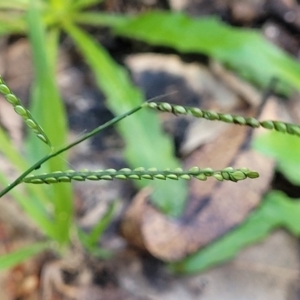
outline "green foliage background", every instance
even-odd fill
[[[103,46],[83,29],[82,25],[99,26],[106,26],[112,29],[114,34],[156,45],[171,47],[181,52],[202,53],[222,63],[261,88],[266,87],[273,77],[279,78],[282,83],[278,91],[287,95],[291,88],[300,89],[300,65],[296,60],[265,40],[258,32],[230,27],[214,17],[195,19],[181,13],[154,11],[135,16],[111,15],[89,9],[102,2],[98,0],[12,0],[0,2],[0,35],[24,34],[29,38],[32,48],[34,66],[36,79],[32,88],[31,103],[30,110],[42,126],[55,147],[65,144],[67,129],[65,111],[55,81],[55,68],[60,35],[64,32],[71,38],[93,73],[97,84],[107,97],[107,105],[115,115],[120,115],[145,101],[141,92],[134,86],[125,70],[115,62]],[[239,228],[212,245],[179,263],[172,266],[173,270],[184,272],[196,272],[231,257],[243,247],[264,237],[273,229],[282,225],[294,234],[299,235],[299,211],[298,204],[280,192],[271,192],[263,202],[262,206]],[[57,241],[61,248],[69,245],[71,231],[74,226],[73,217],[72,192],[69,184],[61,184],[45,188],[41,186],[28,186],[25,194],[12,189],[11,194],[49,239]],[[174,158],[170,141],[161,131],[157,116],[149,112],[143,111],[132,116],[117,126],[127,145],[125,154],[128,164],[132,167],[143,166],[147,167],[172,168],[179,166],[179,162]],[[289,147],[295,143],[294,137],[268,134],[266,138],[256,141],[255,146],[278,160],[279,169],[294,183],[299,184],[298,167],[299,147]],[[183,182],[153,183],[157,192],[152,200],[164,213],[177,217],[183,210],[186,197],[186,188]],[[23,172],[31,166],[24,162],[23,154],[14,148],[5,132],[1,128],[0,133],[1,151],[18,171]],[[26,158],[32,163],[34,156],[46,156],[49,150],[43,147],[33,135],[28,134],[26,142]],[[43,250],[44,246],[38,244],[9,255],[9,263],[0,265],[7,268],[30,255]],[[43,171],[47,172],[66,169],[64,160],[54,159],[43,165]],[[0,173],[1,186],[7,186],[8,182],[5,175]],[[81,238],[89,241],[88,248],[95,244],[92,238]],[[60,121],[53,123],[53,115]],[[99,226],[99,235],[105,226]],[[141,182],[140,188],[147,183]]]

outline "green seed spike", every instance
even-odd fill
[[[237,124],[254,128],[262,127],[269,130],[273,130],[274,129],[279,132],[293,134],[300,136],[300,126],[283,122],[277,121],[259,121],[252,117],[244,117],[235,115],[219,113],[212,111],[200,110],[202,109],[191,107],[187,107],[176,105],[172,105],[168,103],[156,103],[152,102],[145,105],[150,108],[168,112],[170,112],[176,115],[183,114],[187,114],[192,115],[199,118],[204,118],[208,120],[217,120],[229,123]]]
[[[38,175],[30,175],[23,179],[23,182],[30,183],[44,183],[69,182],[72,180],[78,181],[91,180],[95,181],[98,180],[108,180],[119,179],[123,180],[130,179],[146,179],[150,180],[157,179],[164,180],[169,179],[174,180],[183,179],[188,180],[194,177],[200,180],[206,180],[209,175],[220,181],[225,180],[230,180],[236,182],[248,178],[256,178],[260,175],[257,172],[249,170],[248,168],[235,169],[231,167],[226,168],[222,170],[213,170],[209,168],[200,169],[199,167],[194,167],[184,172],[180,167],[174,170],[166,169],[168,170],[158,170],[155,168],[151,168],[147,170],[139,168],[140,171],[136,175],[137,171],[128,169],[128,168],[119,170],[111,169],[94,171],[84,170],[79,171],[69,170],[64,172],[58,171],[49,174],[45,173]],[[123,174],[125,170],[127,174]]]
[[[5,99],[12,105],[16,113],[21,116],[29,128],[31,128],[40,140],[41,140],[49,146],[51,147],[51,144],[48,138],[42,129],[39,125],[34,119],[31,115],[30,111],[29,111],[24,107],[23,107],[19,98],[14,94],[13,93],[6,84],[1,76],[0,77],[0,93],[4,95]]]

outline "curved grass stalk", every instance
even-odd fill
[[[282,133],[288,133],[288,134],[300,136],[300,126],[294,124],[278,121],[268,120],[264,121],[260,121],[252,117],[244,117],[236,115],[219,113],[214,111],[202,110],[198,108],[181,106],[177,105],[172,105],[168,103],[162,103],[150,102],[152,103],[147,103],[147,107],[157,110],[165,112],[169,112],[178,115],[191,115],[198,118],[202,118],[213,121],[221,121],[227,123],[242,125],[251,127],[256,128],[262,127],[269,130],[275,130]]]
[[[119,170],[111,169],[93,171],[85,170],[79,171],[69,170],[64,172],[60,171],[36,175],[30,175],[23,179],[23,182],[37,184],[49,184],[63,182],[71,182],[72,180],[79,181],[91,180],[96,181],[101,180],[105,180],[122,179],[120,180],[133,179],[138,180],[143,179],[147,179],[151,180],[156,179],[164,180],[169,179],[174,180],[183,179],[187,180],[194,178],[204,181],[209,177],[213,177],[220,181],[226,180],[235,182],[249,178],[253,179],[259,177],[258,173],[247,168],[235,169],[230,167],[220,170],[213,170],[209,168],[200,169],[199,167],[194,167],[186,171],[179,168],[172,170],[159,170],[155,168],[144,169],[143,167],[134,169],[124,168]]]
[[[38,138],[50,147],[52,147],[49,139],[46,134],[41,127],[35,120],[31,114],[30,111],[25,108],[22,104],[20,100],[10,89],[6,84],[2,77],[0,75],[0,92],[5,98],[13,107],[16,113],[22,117],[26,125],[35,133]]]

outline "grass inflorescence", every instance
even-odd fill
[[[38,138],[51,147],[51,144],[47,136],[41,127],[35,120],[31,114],[30,111],[25,108],[22,104],[20,100],[10,89],[5,82],[1,76],[0,77],[0,92],[5,98],[13,107],[15,112],[22,117],[26,125],[35,133]]]
[[[203,110],[198,108],[181,106],[177,105],[173,105],[168,103],[161,103],[151,102],[147,103],[147,107],[164,112],[168,112],[172,113],[176,115],[191,115],[198,118],[203,118],[207,120],[216,121],[221,121],[227,123],[249,126],[253,128],[257,128],[262,127],[269,130],[275,130],[282,133],[288,133],[288,134],[300,136],[300,126],[294,124],[278,121],[267,120],[265,121],[260,121],[255,118],[251,117],[244,117],[236,115],[230,114],[219,113],[214,111]]]
[[[155,168],[146,169],[141,167],[132,170],[128,168],[124,168],[119,170],[111,169],[92,171],[87,170],[79,171],[69,170],[64,172],[60,171],[51,173],[36,175],[30,175],[22,180],[26,183],[42,184],[44,183],[51,184],[49,183],[69,182],[73,180],[78,181],[92,180],[97,181],[97,180],[130,179],[138,180],[145,179],[153,180],[154,179],[167,180],[165,179],[177,180],[181,179],[190,180],[191,178],[195,178],[204,181],[209,177],[213,177],[220,181],[226,180],[235,182],[249,178],[253,179],[259,177],[258,173],[247,168],[236,169],[229,167],[222,170],[213,170],[209,168],[200,169],[199,167],[194,167],[184,172],[181,168],[179,168],[172,170],[159,170]]]

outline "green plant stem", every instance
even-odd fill
[[[80,143],[96,134],[102,130],[114,124],[131,115],[144,107],[149,101],[153,101],[155,99],[151,99],[139,106],[121,115],[114,118],[102,125],[101,125],[74,142],[60,149],[55,152],[53,152],[39,160],[33,165],[29,168],[10,184],[0,192],[0,198],[11,190],[23,181],[24,178],[33,171],[38,168],[44,163],[50,159],[57,156],[62,153],[66,151]]]

